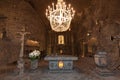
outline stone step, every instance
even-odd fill
[[[98,75],[105,76],[113,76],[115,74],[113,72],[108,69],[104,68],[96,68],[95,70]]]

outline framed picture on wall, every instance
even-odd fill
[[[58,35],[58,44],[64,44],[64,35]]]

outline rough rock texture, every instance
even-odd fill
[[[108,54],[108,58],[111,63],[111,64],[115,63],[115,60],[118,59],[119,59],[119,53],[120,55],[118,47],[118,41],[114,39],[112,42],[111,37],[111,36],[115,36],[120,34],[120,24],[116,22],[116,21],[120,22],[119,17],[120,19],[120,9],[118,9],[119,4],[118,3],[120,2],[119,0],[109,1],[105,1],[101,0],[101,2],[99,4],[96,2],[96,6],[98,4],[98,6],[100,6],[99,8],[94,11],[99,12],[94,14],[96,15],[93,15],[99,19],[97,19],[98,21],[98,25],[94,27],[100,26],[99,27],[99,32],[93,33],[98,35],[96,35],[99,43],[98,47],[100,48],[101,46],[102,50],[103,50],[107,52]],[[99,49],[98,51],[100,51]]]
[[[111,62],[110,65],[113,65],[119,57],[119,54],[118,41],[114,39],[115,40],[111,40],[111,36],[115,36],[120,34],[120,11],[119,6],[120,0],[93,0],[87,4],[88,5],[84,7],[79,9],[81,6],[79,1],[83,1],[82,0],[78,0],[78,2],[74,0],[67,0],[65,1],[70,1],[76,9],[76,15],[71,24],[71,29],[73,33],[74,41],[74,46],[76,53],[91,53],[91,52],[95,54],[96,53],[99,51],[106,51],[110,62]],[[49,22],[46,18],[45,15],[45,10],[50,3],[51,5],[52,0],[45,0],[47,1],[41,0],[0,0],[0,39],[3,32],[3,28],[5,28],[6,32],[5,35],[6,33],[5,39],[1,39],[0,42],[1,46],[0,47],[0,62],[4,61],[8,61],[9,54],[12,58],[13,58],[12,61],[16,60],[18,58],[16,57],[11,56],[13,55],[18,56],[20,49],[20,38],[16,33],[20,31],[23,28],[21,27],[25,27],[27,31],[31,33],[30,35],[27,35],[25,39],[29,39],[36,40],[40,42],[40,50],[42,50],[46,49],[46,41],[48,36],[46,35],[47,31],[49,28],[47,27],[50,27]],[[84,46],[88,46],[88,48],[83,48]],[[8,54],[8,55],[3,56],[5,55],[3,54]],[[8,17],[6,18],[2,19],[4,18],[2,17]],[[9,45],[10,47],[10,48],[8,47]],[[82,11],[82,16],[81,14]]]
[[[28,3],[23,0],[0,0],[0,14],[6,16],[4,17],[8,17],[6,19],[2,19],[1,17],[0,22],[1,20],[0,25],[0,32],[3,33],[2,30],[2,28],[5,28],[6,30],[6,34],[7,40],[5,39],[1,39],[0,42],[1,47],[0,48],[0,63],[3,63],[1,62],[7,63],[5,62],[4,61],[4,59],[8,61],[9,62],[16,61],[17,58],[20,50],[20,36],[16,33],[20,31],[21,31],[22,28],[25,27],[27,32],[30,32],[31,34],[26,36],[25,40],[29,39],[36,40],[40,43],[40,50],[46,49],[45,48],[45,34],[44,30],[45,30],[44,26],[41,22],[41,19],[40,19],[38,14],[35,11]]]
[[[106,51],[108,56],[108,58],[111,63],[111,65],[114,64],[117,59],[119,59],[119,55],[118,40],[111,40],[111,36],[115,36],[120,34],[120,9],[118,8],[119,4],[120,1],[118,0],[111,1],[107,0],[92,0],[92,3],[90,7],[85,9],[81,19],[81,25],[83,25],[79,28],[78,32],[80,32],[76,35],[79,37],[78,40],[79,41],[82,39],[84,39],[85,42],[88,43],[88,48],[89,46],[89,41],[93,38],[95,38],[97,41],[95,45],[97,47],[96,52],[96,53],[100,51]],[[84,32],[87,35],[82,35],[81,33],[81,31],[82,33],[85,28],[87,30],[85,31]],[[87,34],[87,33],[91,33],[90,34],[88,37]]]

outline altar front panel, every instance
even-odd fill
[[[52,71],[66,72],[72,71],[73,69],[73,62],[74,60],[78,60],[78,58],[73,56],[66,56],[62,55],[64,56],[49,56],[45,57],[45,60],[49,61],[49,70]]]

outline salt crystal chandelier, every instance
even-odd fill
[[[62,32],[67,31],[70,27],[71,20],[72,20],[75,14],[75,10],[71,7],[71,4],[67,5],[66,4],[63,0],[57,0],[57,4],[56,5],[53,3],[52,2],[52,7],[48,6],[48,9],[46,9],[46,16],[50,22],[50,23],[52,30],[56,31],[57,32]]]

